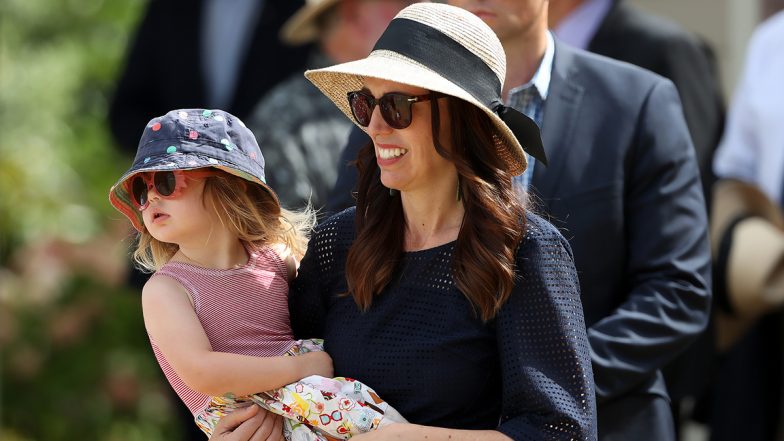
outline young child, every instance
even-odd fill
[[[282,209],[274,192],[265,183],[263,156],[252,134],[238,118],[219,110],[185,109],[172,111],[147,123],[133,165],[109,191],[112,205],[130,219],[139,235],[134,257],[143,269],[155,272],[143,289],[142,301],[145,323],[154,353],[169,382],[193,414],[199,427],[209,436],[220,417],[243,402],[252,401],[269,410],[287,417],[283,428],[287,439],[302,440],[344,439],[389,423],[406,421],[364,384],[345,378],[332,378],[332,360],[315,341],[295,341],[290,327],[287,302],[288,285],[296,273],[297,261],[304,253],[314,217],[310,209],[297,213]]]

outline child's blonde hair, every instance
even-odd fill
[[[310,233],[317,222],[315,212],[310,205],[299,211],[284,210],[265,189],[246,180],[219,170],[215,176],[206,177],[202,201],[206,207],[214,210],[222,225],[234,232],[243,243],[251,249],[271,244],[284,244],[299,259],[305,254]],[[158,241],[145,228],[139,233],[138,242],[132,258],[144,272],[153,272],[159,270],[180,248],[175,244]]]

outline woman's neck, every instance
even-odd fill
[[[201,267],[215,269],[230,269],[239,267],[245,265],[248,260],[248,254],[244,246],[235,236],[222,238],[210,236],[205,243],[197,243],[179,244],[179,250],[172,258],[172,260],[196,265]]]
[[[462,202],[458,197],[456,181],[450,190],[440,191],[433,190],[420,192],[401,192],[400,196],[403,208],[404,217],[406,224],[404,250],[409,251],[427,249],[453,241],[457,239],[464,216],[464,207]]]

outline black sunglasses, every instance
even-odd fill
[[[412,123],[412,105],[417,102],[427,101],[444,95],[433,91],[427,95],[414,96],[398,93],[387,93],[377,99],[367,92],[363,91],[354,91],[347,94],[350,107],[353,115],[358,124],[363,127],[368,127],[370,123],[373,111],[376,105],[379,105],[381,114],[385,122],[391,127],[395,129],[405,129]]]

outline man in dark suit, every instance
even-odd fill
[[[573,46],[648,69],[672,81],[679,93],[685,117],[693,142],[704,186],[707,192],[713,179],[711,161],[723,129],[724,109],[713,51],[705,42],[673,22],[641,10],[623,0],[549,0],[549,25],[561,40]]]
[[[302,6],[303,0],[167,0],[150,2],[130,47],[110,108],[109,121],[114,137],[124,151],[134,154],[143,127],[152,118],[175,108],[200,107],[219,107],[245,120],[266,91],[296,70],[304,70],[309,47],[287,47],[279,41],[278,34],[284,21]]]
[[[710,200],[710,191],[714,178],[711,165],[713,156],[723,130],[724,108],[713,51],[705,42],[670,20],[645,12],[623,0],[549,0],[549,26],[560,40],[570,45],[648,69],[672,81],[679,93],[686,122],[693,141],[706,199]],[[706,386],[710,376],[705,373],[713,368],[713,351],[712,332],[706,332],[693,347],[665,368],[668,390],[675,406],[676,416],[680,414],[678,404],[685,396],[698,396]]]
[[[604,440],[666,441],[675,439],[673,419],[660,369],[688,346],[707,324],[710,305],[710,256],[705,205],[695,155],[676,90],[670,81],[642,69],[572,48],[553,40],[547,30],[547,0],[452,0],[448,3],[467,8],[482,18],[496,31],[508,56],[504,97],[508,104],[524,112],[541,124],[549,166],[534,162],[532,174],[519,181],[529,186],[535,210],[545,213],[570,242],[579,274],[597,391],[599,439]],[[350,192],[344,187],[342,197]]]

